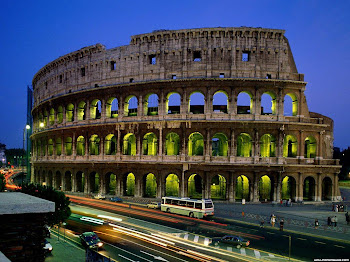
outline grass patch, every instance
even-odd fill
[[[339,181],[339,186],[345,187],[349,187],[350,189],[350,180],[341,180],[343,181]]]

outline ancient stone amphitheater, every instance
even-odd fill
[[[182,30],[160,30],[150,33],[132,36],[129,45],[108,49],[100,44],[86,47],[58,58],[40,69],[33,79],[34,100],[33,119],[32,181],[52,186],[63,191],[89,195],[98,193],[108,195],[157,198],[168,195],[185,197],[222,199],[230,201],[279,201],[283,199],[311,201],[335,200],[340,198],[337,175],[340,169],[337,160],[332,159],[333,147],[333,121],[328,117],[309,111],[304,93],[306,86],[303,74],[299,74],[284,30],[245,27],[225,28],[219,27]]]

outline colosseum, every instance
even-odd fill
[[[149,33],[132,36],[129,45],[107,49],[101,44],[86,47],[58,58],[40,69],[33,78],[33,88],[34,96],[32,148],[32,182],[52,186],[57,189],[77,194],[88,195],[98,194],[140,198],[159,198],[163,196],[175,196],[197,198],[209,198],[231,201],[279,201],[286,198],[295,201],[341,200],[338,184],[339,161],[333,159],[333,121],[328,117],[309,111],[304,91],[306,87],[303,74],[299,74],[284,30],[245,27],[229,28],[220,27],[180,30],[159,30]]]

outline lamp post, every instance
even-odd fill
[[[25,146],[25,142],[26,136],[25,137],[26,131],[30,129],[30,125],[27,124],[23,130],[23,153],[26,154]],[[24,172],[23,157],[24,159],[24,165],[25,163],[27,167],[27,162],[25,161],[28,161],[28,158],[24,156],[23,155],[22,162],[22,182],[21,186],[23,186]],[[27,172],[28,174],[28,169]]]

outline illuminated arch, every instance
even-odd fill
[[[55,123],[55,109],[53,108],[50,109],[49,120],[49,124],[52,125]]]
[[[138,106],[138,100],[135,95],[130,95],[125,99],[124,108],[124,116],[137,116]]]
[[[48,125],[47,126],[48,122],[47,124],[48,117],[48,113],[46,109],[44,111],[44,120],[43,118],[44,127],[47,127]]]
[[[136,154],[136,138],[134,134],[130,133],[129,133],[125,135],[123,139],[123,155],[128,155],[135,156]]]
[[[61,106],[59,106],[57,112],[57,121],[59,124],[63,122],[63,107]]]
[[[273,192],[272,183],[270,177],[266,175],[265,175],[261,177],[259,181],[259,200],[261,201],[265,201],[265,200],[269,201],[273,200]]]
[[[117,178],[115,174],[111,172],[108,172],[105,176],[105,191],[107,194],[114,195],[116,194],[116,188],[117,182],[116,180]]]
[[[213,96],[213,112],[219,113],[219,112],[228,114],[229,105],[228,100],[228,94],[224,91],[220,90],[220,91],[215,92]]]
[[[228,140],[225,134],[221,133],[217,133],[213,136],[212,141],[212,156],[228,156]]]
[[[180,139],[179,135],[173,132],[166,134],[165,149],[165,155],[179,155],[180,145]]]
[[[89,151],[90,155],[99,155],[100,153],[100,139],[98,135],[95,134],[91,136],[89,140]]]
[[[237,99],[237,114],[252,114],[253,112],[253,95],[248,91],[242,91],[238,94]]]
[[[297,96],[293,93],[289,93],[285,95],[284,100],[284,115],[287,116],[297,116],[298,114],[298,101]]]
[[[155,134],[151,132],[146,134],[145,134],[143,138],[142,146],[143,150],[143,155],[153,155],[151,156],[157,155],[157,138]]]
[[[242,157],[251,157],[252,153],[252,140],[250,135],[246,133],[241,133],[237,138],[237,156]]]
[[[54,153],[58,156],[60,156],[62,153],[62,140],[59,136],[58,138],[56,138],[55,142],[55,146],[56,152]]]
[[[152,197],[152,198],[156,197],[157,187],[157,183],[155,175],[152,173],[150,173],[144,176],[144,186],[145,184],[144,192],[144,196],[147,197]]]
[[[135,177],[133,173],[130,173],[126,175],[124,181],[124,195],[127,196],[134,196],[135,190]]]
[[[249,200],[250,196],[250,182],[248,178],[244,175],[240,175],[236,180],[236,186],[235,199],[238,200],[243,200],[241,199]]]
[[[189,97],[188,106],[189,106],[188,111],[189,113],[196,114],[204,114],[205,106],[205,100],[204,93],[203,95],[200,91],[196,91],[192,93],[191,93]]]
[[[143,107],[144,107],[144,115],[158,115],[158,99],[159,101],[158,95],[153,93],[154,94],[150,94],[146,95]]]
[[[89,177],[90,187],[90,192],[94,193],[98,193],[100,188],[100,175],[96,172],[91,172]]]
[[[188,141],[188,156],[203,156],[203,152],[204,144],[203,136],[199,132],[195,132],[190,135]]]
[[[168,196],[174,196],[178,197],[179,195],[179,179],[177,175],[175,174],[169,174],[166,178],[165,191],[165,195]]]
[[[68,155],[66,156],[72,155],[72,141],[73,141],[72,137],[66,137],[65,142],[65,155]]]
[[[305,142],[304,147],[305,145],[304,152],[304,157],[307,158],[314,158],[316,157],[317,145],[316,139],[312,136],[308,136],[305,140]]]
[[[85,101],[81,101],[78,105],[78,113],[77,111],[78,116],[76,117],[78,117],[78,121],[81,121],[86,120],[86,103]]]
[[[193,174],[189,177],[188,182],[188,197],[192,198],[196,198],[200,199],[203,197],[202,190],[202,177],[196,174]]]
[[[295,179],[291,176],[287,176],[283,178],[281,188],[281,198],[285,200],[289,200],[290,199],[294,201],[295,201],[296,195],[296,183]]]
[[[77,138],[76,149],[76,154],[79,156],[84,156],[85,154],[85,140],[84,136],[80,136]]]
[[[226,198],[226,178],[219,174],[213,177],[211,183],[211,198],[216,199],[221,199],[225,200]]]
[[[71,103],[67,105],[66,108],[66,122],[73,122],[74,120],[74,105]]]
[[[100,119],[101,117],[101,101],[97,99],[95,99],[91,102],[90,107],[90,119]]]
[[[105,144],[104,148],[105,152],[103,152],[107,155],[115,155],[116,153],[116,148],[117,142],[116,138],[114,134],[108,134],[105,138]]]
[[[106,103],[106,118],[117,118],[118,116],[118,112],[119,108],[118,99],[114,97],[112,97],[108,99]]]
[[[48,155],[51,156],[53,155],[53,139],[49,139],[48,142]]]
[[[295,136],[293,135],[286,135],[284,140],[283,149],[283,157],[296,157],[297,155],[297,140]]]
[[[175,92],[171,92],[170,94],[169,92],[166,98],[166,113],[169,114],[180,114],[181,98],[180,94]]]
[[[322,200],[332,200],[332,192],[333,184],[331,178],[327,177],[325,177],[322,181]]]
[[[267,91],[269,92],[264,92],[262,96],[261,97],[261,114],[264,115],[268,115],[273,114],[271,115],[276,115],[277,101],[276,96],[273,92]]]
[[[260,156],[263,157],[275,157],[276,155],[276,140],[274,136],[270,134],[265,134],[261,137],[260,142]]]
[[[315,180],[313,177],[309,176],[304,179],[303,194],[303,200],[306,201],[311,201],[315,200],[315,190],[316,188],[315,184]]]

